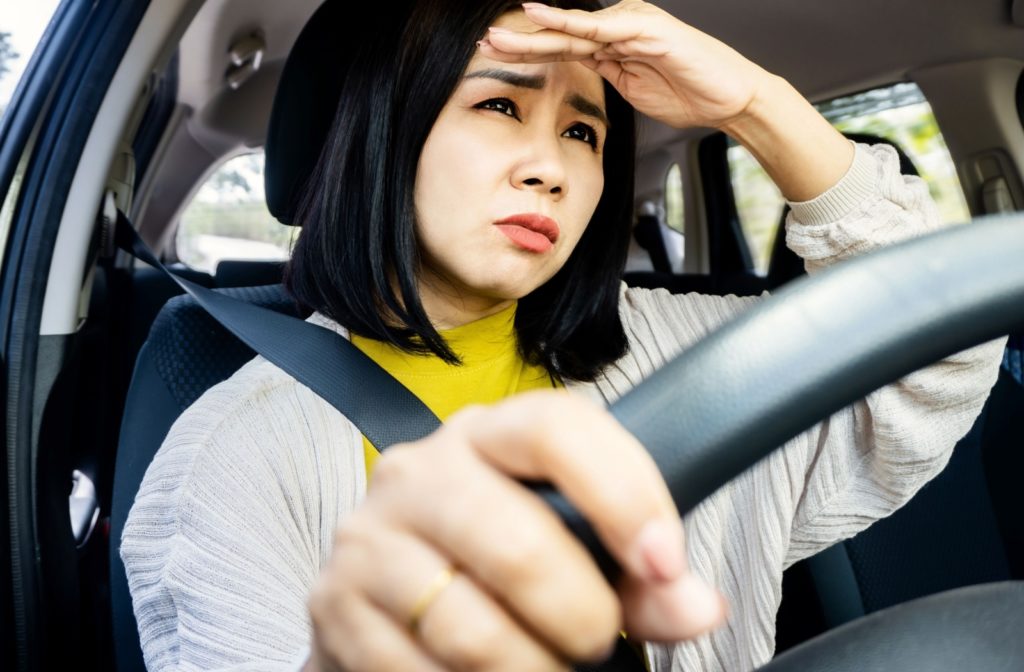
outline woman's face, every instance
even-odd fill
[[[487,312],[528,294],[553,276],[563,265],[578,242],[597,205],[603,189],[603,148],[607,133],[603,80],[598,74],[577,63],[511,64],[490,59],[477,52],[430,132],[419,160],[415,189],[418,234],[423,262],[419,287],[428,314],[436,300],[461,302],[465,309]],[[537,29],[520,10],[503,15],[494,25],[519,30]]]

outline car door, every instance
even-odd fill
[[[59,392],[67,389],[68,367],[77,342],[75,329],[53,329],[44,324],[44,302],[51,276],[76,272],[75,282],[88,280],[54,254],[68,214],[87,241],[92,239],[96,208],[73,189],[93,126],[105,122],[98,112],[128,45],[148,5],[148,0],[65,0],[58,5],[0,122],[0,246],[3,252],[0,267],[0,364],[2,368],[4,463],[8,485],[0,517],[0,574],[2,605],[0,612],[0,669],[50,669],[71,666],[100,667],[103,647],[83,605],[80,566],[84,556],[70,523],[69,495],[75,482],[75,426],[68,411],[76,400]],[[79,470],[77,504],[79,535],[89,532],[99,518],[94,497]]]

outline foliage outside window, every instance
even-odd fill
[[[280,224],[267,210],[263,186],[264,155],[260,152],[237,157],[228,161],[209,177],[180,217],[176,241],[177,257],[189,266],[212,274],[222,259],[268,260],[287,260],[297,228]]]
[[[29,2],[5,2],[0,11],[0,118],[4,114],[19,81],[22,77],[30,59],[58,5],[58,0],[33,0]]]
[[[682,176],[679,164],[673,163],[669,169],[666,176],[664,193],[666,225],[680,233],[684,233],[684,208]]]
[[[953,162],[930,107],[919,88],[914,83],[902,83],[836,99],[818,106],[819,111],[842,132],[876,135],[894,142],[905,151],[920,172],[937,204],[943,222],[956,223],[968,221],[970,216]],[[782,195],[763,169],[746,149],[731,142],[727,153],[736,205],[743,231],[754,262],[755,272],[761,275],[767,274],[770,252],[779,228],[785,203]]]
[[[742,230],[752,257],[755,272],[762,276],[767,274],[770,253],[781,218],[785,201],[778,188],[755,158],[743,147],[730,140],[727,155],[734,198]]]

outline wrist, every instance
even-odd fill
[[[769,75],[759,83],[758,90],[745,112],[719,128],[751,152],[789,201],[808,201],[825,192],[839,181],[853,163],[854,145],[840,133],[784,78],[773,75]]]
[[[742,111],[719,124],[716,129],[725,133],[741,144],[754,143],[760,137],[770,132],[780,112],[784,100],[798,94],[794,88],[782,77],[763,70],[757,80],[754,93]]]
[[[786,79],[762,70],[762,75],[758,78],[754,93],[742,112],[728,119],[718,126],[719,130],[753,151],[749,144],[755,144],[762,138],[777,132],[780,118],[786,107],[793,108],[796,98],[805,103],[803,96]]]

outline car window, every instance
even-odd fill
[[[58,0],[34,0],[30,2],[16,2],[4,3],[4,8],[0,15],[0,118],[4,114],[13,96],[14,91],[24,72],[31,56],[58,4]]]
[[[887,139],[901,148],[909,157],[925,181],[938,205],[942,222],[957,223],[968,221],[970,216],[955,167],[930,106],[917,85],[912,83],[900,83],[894,85],[839,98],[817,105],[820,112],[844,133],[866,134]],[[782,218],[785,200],[767,174],[745,148],[731,141],[727,153],[735,202],[742,229],[752,256],[756,273],[763,276],[767,273],[771,249]]]
[[[684,208],[683,185],[681,171],[679,164],[673,162],[666,174],[664,191],[665,223],[672,229],[680,234],[684,234]]]
[[[217,264],[224,259],[269,260],[284,260],[288,258],[297,228],[280,224],[267,210],[264,192],[264,154],[260,152],[236,157],[224,163],[208,177],[181,215],[176,238],[176,248],[178,260],[195,269],[214,274]]]

